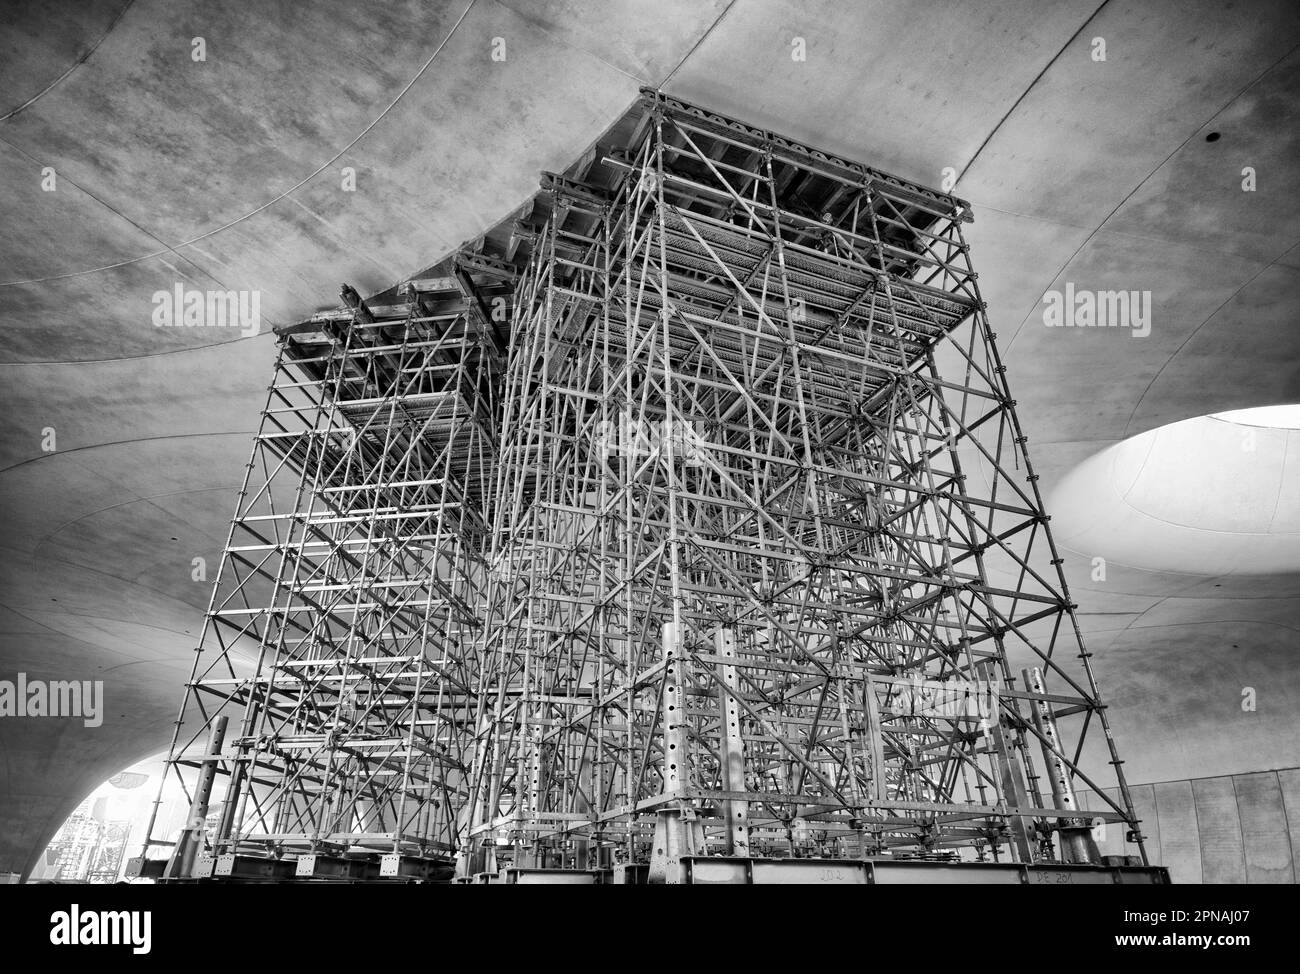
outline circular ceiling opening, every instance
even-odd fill
[[[1211,418],[1236,424],[1259,427],[1296,430],[1300,428],[1300,404],[1257,407],[1212,414]]]
[[[1064,477],[1048,502],[1057,541],[1065,547],[1090,557],[1101,556],[1136,569],[1202,575],[1300,573],[1300,405],[1281,405],[1213,414],[1175,423],[1132,437],[1085,460]]]

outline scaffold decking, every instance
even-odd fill
[[[168,878],[382,878],[650,882],[891,881],[905,862],[946,882],[1039,874],[1154,880],[1123,774],[961,226],[972,218],[966,202],[648,91],[606,136],[509,219],[415,280],[366,302],[345,287],[345,309],[281,331],[279,362],[172,748],[172,771],[192,769],[194,817],[165,867]],[[1103,863],[1092,836],[1108,823],[1128,833],[1133,857]],[[1074,788],[1100,795],[1109,807],[1082,812]],[[214,801],[222,811],[211,835],[201,825]]]

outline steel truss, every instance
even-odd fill
[[[184,768],[199,772],[191,822],[169,864],[170,876],[239,875],[239,856],[262,858],[301,854],[297,873],[314,876],[331,862],[383,857],[384,875],[404,875],[404,859],[447,863],[459,847],[456,818],[464,802],[472,723],[484,577],[480,554],[489,528],[484,500],[494,479],[497,382],[491,344],[476,312],[455,296],[411,289],[406,305],[379,319],[347,289],[354,311],[317,319],[284,335],[273,383],[246,474],[169,758],[172,777],[190,792]],[[215,779],[225,782],[219,822],[210,835],[201,834]]]
[[[649,859],[651,880],[675,881],[684,857],[710,854],[841,857],[972,850],[972,855],[1086,862],[1097,854],[1073,801],[1074,781],[1104,793],[1079,764],[1089,728],[1102,735],[1122,798],[1100,817],[1137,826],[961,229],[965,204],[651,95],[630,148],[603,161],[619,175],[607,192],[552,178],[553,211],[518,287],[506,389],[492,553],[494,625],[487,631],[482,689],[492,710],[477,736],[472,835],[517,867],[597,868]],[[497,865],[476,846],[466,872]],[[940,373],[940,347],[957,368]],[[1019,681],[1012,661],[1030,664]]]
[[[365,302],[345,288],[346,310],[287,329],[171,749],[172,777],[193,784],[191,821],[164,870],[169,878],[424,878],[502,876],[621,876],[670,883],[709,873],[703,859],[916,860],[1096,864],[1089,825],[1121,822],[1145,864],[1139,829],[962,231],[970,208],[960,200],[649,92],[600,142],[509,220],[402,290]],[[1078,812],[1076,783],[1108,802],[1106,811]],[[740,878],[781,873],[738,865]]]

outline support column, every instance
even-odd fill
[[[684,665],[681,632],[677,623],[664,623],[662,633],[665,668],[662,721],[664,729],[664,794],[672,794],[681,791],[689,779],[688,748],[684,695],[682,690]]]
[[[1100,854],[1086,819],[1079,817],[1078,803],[1064,758],[1057,724],[1049,701],[1038,699],[1031,703],[1035,727],[1039,734],[1055,807],[1070,814],[1058,820],[1062,860],[1074,863],[1094,863],[1100,861]],[[1042,671],[1038,666],[1022,670],[1022,676],[1026,689],[1034,694],[1045,695],[1045,686]]]
[[[1001,780],[1003,801],[1019,810],[1030,807],[1030,800],[1027,792],[1023,767],[1017,751],[1008,739],[1004,717],[1000,709],[989,722],[993,748]],[[1010,816],[1009,823],[1017,861],[1028,864],[1034,861],[1033,848],[1028,823],[1023,815],[1015,814]],[[992,686],[997,679],[996,667],[991,661],[976,667],[982,679]]]
[[[677,797],[657,812],[648,880],[651,884],[680,884],[684,873],[680,861],[683,856],[702,854],[704,850],[703,832],[695,811],[684,796],[691,782],[688,748],[688,734],[683,690],[685,662],[681,629],[677,623],[663,624],[662,635],[665,666],[662,719],[664,729],[663,794]]]
[[[534,726],[530,731],[528,792],[520,816],[521,823],[540,824],[540,814],[543,810],[543,796],[547,788],[542,739],[542,727]],[[544,845],[540,830],[524,835],[528,866],[543,867],[548,861],[548,850]]]
[[[171,879],[192,877],[195,859],[202,846],[205,827],[215,777],[221,754],[229,717],[222,715],[214,719],[185,828],[182,832],[166,868],[165,877]]]
[[[727,791],[746,791],[743,738],[741,733],[739,707],[732,694],[739,694],[740,690],[736,667],[731,664],[723,664],[721,668],[723,684],[727,690],[718,690],[719,711],[723,726],[721,763],[723,789]],[[748,801],[733,799],[724,801],[723,810],[727,828],[727,850],[730,855],[749,856]],[[718,655],[733,660],[736,654],[736,636],[733,630],[719,629],[714,635],[715,648]]]

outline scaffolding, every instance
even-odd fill
[[[108,799],[92,797],[83,801],[61,826],[46,848],[43,860],[33,872],[43,880],[66,883],[101,884],[118,882],[130,831],[130,821],[126,819],[109,819],[110,807]]]
[[[445,874],[458,845],[456,819],[463,801],[478,646],[484,578],[480,554],[489,529],[485,500],[494,481],[497,396],[495,335],[450,281],[435,279],[408,287],[403,305],[374,312],[347,287],[348,312],[316,318],[283,333],[274,378],[239,498],[167,766],[192,803],[191,819],[168,865],[168,878],[255,875],[269,878],[376,875],[427,878]],[[216,830],[202,828],[214,796],[223,794]]]
[[[604,158],[618,176],[607,191],[553,178],[554,210],[518,288],[508,374],[491,564],[500,579],[483,686],[493,712],[479,736],[471,833],[509,847],[512,864],[590,868],[647,861],[651,881],[671,876],[683,857],[715,854],[833,858],[971,851],[1026,862],[1055,857],[1048,840],[1059,831],[1062,861],[1089,862],[1088,829],[1073,804],[1073,782],[1095,786],[1078,762],[1090,724],[1102,735],[1122,798],[1100,818],[1135,819],[962,232],[966,204],[654,95],[626,152]],[[941,374],[936,350],[942,343],[956,369]]]
[[[516,215],[403,289],[368,302],[345,288],[346,311],[288,328],[173,747],[172,764],[199,770],[193,810],[201,821],[217,779],[226,789],[215,835],[186,832],[167,866],[169,876],[417,877],[533,877],[677,883],[727,871],[749,882],[773,864],[823,868],[824,881],[869,881],[887,863],[1142,870],[1148,860],[961,226],[972,218],[966,202],[646,90],[624,118],[564,174],[545,174],[541,192]],[[1125,828],[1135,856],[1102,864],[1092,832],[1109,821]],[[1080,812],[1075,786],[1105,798],[1105,810]]]

